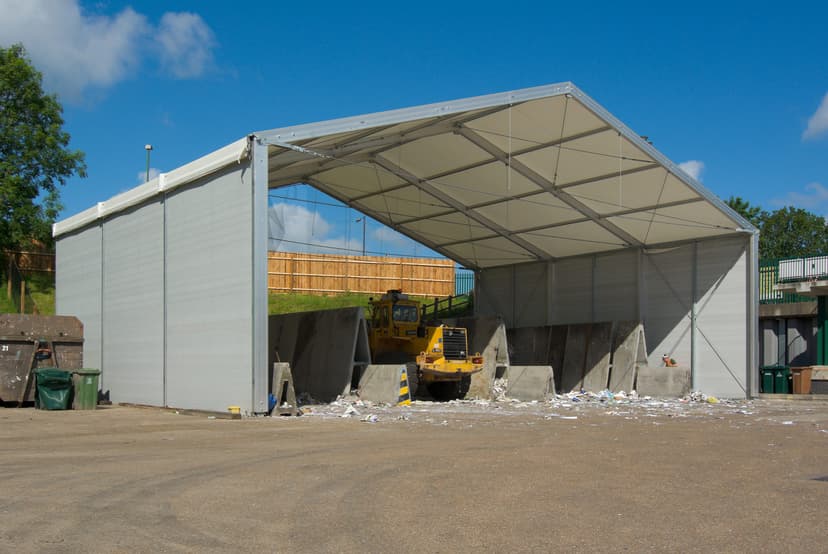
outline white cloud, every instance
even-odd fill
[[[803,132],[802,139],[805,140],[813,139],[828,131],[828,93],[826,93],[815,113],[809,118],[806,130]]]
[[[677,166],[694,179],[699,180],[704,169],[705,165],[702,161],[696,160],[689,160],[678,164]]]
[[[790,191],[784,197],[772,199],[771,204],[778,207],[791,206],[808,210],[810,212],[823,214],[828,212],[828,188],[817,182],[812,182],[804,186],[804,191]]]
[[[143,170],[137,173],[136,177],[137,183],[141,184],[149,180],[153,180],[160,175],[160,170],[156,168],[152,167],[149,170],[149,179],[147,179],[147,173],[146,169]]]
[[[407,237],[399,233],[388,227],[382,226],[375,229],[372,233],[373,238],[382,243],[390,243],[391,245],[402,246],[409,246],[413,241]]]
[[[175,78],[193,78],[202,75],[211,65],[215,40],[212,32],[200,16],[190,13],[165,12],[157,28],[142,14],[128,7],[114,15],[97,15],[82,8],[78,0],[0,0],[0,45],[7,46],[22,42],[36,67],[43,73],[46,88],[59,93],[63,99],[78,103],[89,90],[101,90],[135,76],[146,58],[157,57],[163,69]]]
[[[360,253],[362,246],[361,237],[331,236],[335,228],[321,214],[315,211],[311,211],[302,206],[283,203],[279,203],[271,206],[269,210],[269,250],[274,250],[336,254],[349,254]]]
[[[213,32],[198,14],[184,12],[178,13],[168,12],[163,15],[155,35],[155,39],[160,47],[160,60],[163,68],[175,77],[183,79],[197,77],[203,74],[212,65],[213,59],[212,51],[216,43]]]

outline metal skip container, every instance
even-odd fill
[[[38,368],[56,368],[69,371],[83,368],[83,324],[74,316],[51,316],[16,314],[0,314],[0,403],[7,405],[21,405],[25,402],[34,401],[36,388],[34,371]]]

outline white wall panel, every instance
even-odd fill
[[[513,327],[525,327],[545,325],[547,320],[548,264],[532,264],[515,267],[514,274],[515,284],[514,289],[515,303]]]
[[[84,326],[84,338],[83,359],[85,368],[102,369],[101,342],[101,288],[102,282],[101,255],[101,226],[95,225],[74,233],[61,236],[56,243],[56,315],[77,316]],[[108,374],[102,373],[100,383],[101,388],[105,393],[108,389]]]
[[[112,389],[111,401],[163,406],[164,402],[164,385],[163,228],[163,205],[158,199],[142,206],[125,211],[106,221],[103,226],[103,323],[105,330],[103,353],[108,387]]]
[[[554,319],[550,324],[585,323],[592,321],[593,297],[593,257],[584,257],[560,261],[555,263],[554,278],[554,287],[555,293],[552,307]]]
[[[512,318],[514,309],[513,271],[511,267],[485,269],[480,271],[476,279],[476,293],[475,302],[478,315],[497,315],[502,317],[507,327],[513,327]]]
[[[596,257],[594,292],[594,315],[596,321],[608,321],[635,320],[637,316],[638,293],[637,288],[637,253],[633,251],[623,253]]]
[[[741,238],[698,242],[697,271],[698,287],[696,348],[697,356],[694,388],[707,393],[727,397],[744,397],[746,393],[747,358],[747,335],[746,331],[747,309],[745,285],[747,277],[746,240]]]
[[[167,293],[167,404],[174,407],[207,409],[225,411],[228,405],[237,405],[245,410],[252,411],[252,189],[250,168],[241,167],[210,176],[207,180],[177,190],[167,197],[166,287]]]
[[[650,366],[662,366],[661,356],[666,353],[672,356],[680,365],[689,366],[691,362],[691,345],[690,316],[692,304],[693,264],[693,244],[654,253],[654,251],[643,255],[644,291],[644,325]]]

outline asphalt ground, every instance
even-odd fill
[[[0,552],[813,552],[828,552],[825,529],[828,506],[828,402],[754,401],[716,404],[665,402],[578,403],[566,400],[550,404],[494,403],[415,404],[409,408],[351,407],[359,413],[342,417],[350,404],[314,407],[302,417],[225,420],[144,408],[108,407],[86,412],[49,412],[30,409],[0,409],[0,484]]]

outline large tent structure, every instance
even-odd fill
[[[265,412],[267,397],[267,194],[269,189],[305,182],[476,272],[477,315],[499,314],[510,327],[621,320],[643,320],[652,364],[666,352],[692,366],[693,387],[726,397],[756,394],[757,232],[749,223],[570,82],[546,86],[254,133],[215,152],[56,224],[58,313],[76,315],[85,323],[85,364],[103,368],[103,388],[117,401],[190,408],[223,409],[231,403],[251,412]]]

